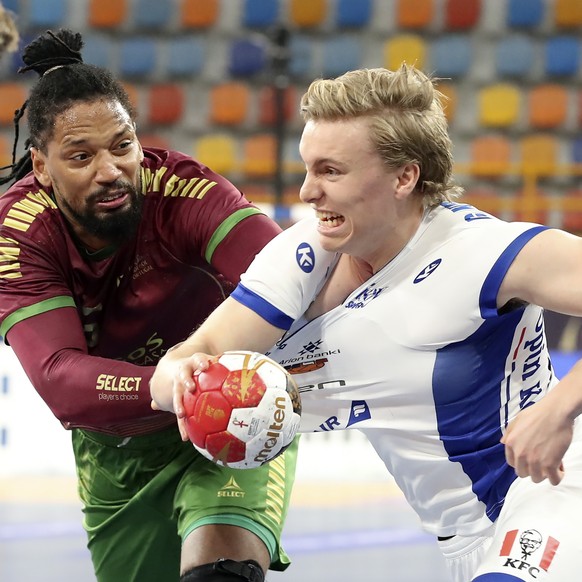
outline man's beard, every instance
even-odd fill
[[[128,182],[118,181],[110,187],[101,189],[91,195],[89,201],[98,199],[108,195],[108,191],[123,190],[129,192],[130,204],[128,208],[115,210],[97,215],[91,208],[91,203],[81,211],[74,209],[61,195],[59,202],[83,229],[89,234],[113,245],[119,246],[132,238],[137,230],[141,220],[143,205],[143,197],[134,185]]]

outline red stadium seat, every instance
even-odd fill
[[[449,30],[463,30],[473,28],[476,26],[479,20],[481,7],[480,0],[446,0],[445,13],[445,28]]]
[[[182,87],[176,84],[167,83],[165,84],[154,84],[150,86],[149,95],[148,122],[152,124],[172,124],[178,122],[182,117],[185,105],[185,96]]]
[[[273,126],[276,121],[275,89],[271,86],[265,86],[260,89],[258,97],[258,109],[259,123],[263,125]],[[283,92],[283,117],[285,122],[292,122],[298,111],[298,104],[297,87],[294,85],[288,85]]]

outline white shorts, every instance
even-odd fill
[[[554,486],[547,481],[536,484],[529,479],[517,479],[510,488],[502,510],[494,528],[482,536],[467,537],[457,536],[439,543],[454,582],[538,582],[567,582],[582,579],[582,424],[578,421],[574,439],[564,458],[565,475],[560,485]]]

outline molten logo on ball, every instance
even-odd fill
[[[260,466],[283,452],[292,441],[298,430],[301,411],[300,399],[297,385],[284,368],[266,356],[253,352],[226,352],[204,372],[194,374],[195,389],[184,396],[184,403],[187,414],[186,424],[190,440],[201,453],[218,464],[235,468],[250,468]]]

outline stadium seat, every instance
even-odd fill
[[[446,82],[438,82],[437,88],[444,96],[442,103],[446,117],[450,124],[454,121],[457,105],[457,90],[455,84]]]
[[[265,178],[270,177],[274,174],[276,165],[276,139],[274,135],[270,134],[257,134],[249,136],[244,140],[243,147],[242,169],[247,177],[252,177]]]
[[[135,85],[126,81],[122,81],[122,85],[124,89],[128,95],[131,105],[134,107],[135,111],[139,114],[141,110],[139,99],[139,91]]]
[[[512,155],[511,154],[511,142],[505,136],[499,135],[486,135],[475,137],[471,143],[471,163],[473,175],[478,177],[501,178],[507,173],[510,168]]]
[[[270,27],[274,25],[278,22],[280,11],[280,4],[279,0],[244,0],[242,20],[245,28],[257,28],[262,29]]]
[[[420,69],[424,68],[426,53],[426,46],[424,41],[420,36],[414,35],[403,34],[397,35],[387,40],[384,46],[384,65],[387,69],[396,70],[404,62],[410,65],[413,65]]]
[[[267,51],[263,40],[246,38],[234,39],[230,44],[228,69],[231,76],[236,77],[250,77],[263,71],[267,65]]]
[[[361,41],[359,37],[347,36],[341,33],[326,39],[323,43],[323,64],[322,73],[324,77],[334,77],[342,74],[348,71],[361,67],[363,55]]]
[[[365,27],[370,23],[372,15],[372,0],[337,0],[336,7],[336,26],[340,28],[360,28]]]
[[[112,64],[112,51],[115,46],[107,37],[99,33],[87,32],[89,33],[83,35],[84,44],[83,51],[83,59],[86,63],[105,68],[111,68]]]
[[[182,27],[187,28],[208,28],[215,24],[218,19],[219,13],[219,0],[182,0],[180,16],[180,22]]]
[[[221,83],[212,87],[210,91],[210,112],[209,119],[210,123],[221,125],[238,125],[244,122],[247,116],[250,99],[250,92],[249,87],[245,83],[234,81],[230,81]]]
[[[483,87],[479,92],[479,123],[484,127],[509,127],[515,124],[518,120],[521,107],[521,95],[516,86],[505,83],[499,83]]]
[[[582,26],[582,2],[579,0],[554,0],[553,5],[554,22],[556,26],[563,28],[573,28]]]
[[[0,125],[12,125],[14,117],[15,111],[21,108],[28,96],[25,86],[16,82],[5,82],[0,84],[0,102],[2,105],[0,108]]]
[[[15,14],[18,15],[20,14],[20,4],[23,0],[2,0],[2,4],[5,9],[10,11]]]
[[[545,71],[548,76],[553,77],[572,76],[577,74],[580,68],[580,58],[581,42],[579,38],[575,36],[567,36],[557,35],[548,39],[545,46]]]
[[[147,133],[143,134],[138,131],[138,138],[142,146],[147,147],[156,147],[162,149],[167,150],[171,148],[170,142],[162,136],[156,133]]]
[[[150,36],[137,36],[120,40],[119,53],[120,58],[119,67],[119,71],[121,76],[126,78],[145,77],[153,73],[156,67],[157,53],[156,41]]]
[[[558,156],[558,144],[556,140],[553,136],[541,134],[527,134],[519,140],[520,160],[523,171],[526,175],[531,174],[541,177],[552,176],[556,171]]]
[[[6,166],[12,163],[12,144],[6,136],[0,134],[0,167]]]
[[[217,173],[227,175],[237,170],[237,143],[230,135],[217,133],[202,136],[198,139],[195,145],[195,152],[194,157]]]
[[[204,39],[190,35],[174,37],[168,40],[166,54],[167,58],[163,69],[169,78],[180,78],[196,76],[200,74],[204,69],[206,62],[206,44]]]
[[[520,28],[529,29],[538,27],[543,23],[545,14],[545,0],[509,0],[507,6],[506,19],[506,23],[509,28]]]
[[[529,36],[521,35],[519,36],[511,35],[500,39],[495,48],[495,60],[496,72],[500,77],[511,78],[520,78],[525,77],[531,72],[534,62],[534,45],[532,40]]]
[[[397,0],[396,9],[396,22],[399,29],[417,29],[426,27],[433,21],[435,7],[433,0]]]
[[[568,111],[568,91],[564,85],[545,83],[530,88],[528,106],[529,112],[529,123],[532,128],[537,129],[544,129],[555,128],[561,125],[565,122]]]
[[[481,0],[445,0],[444,17],[444,28],[451,31],[470,29],[476,27],[480,18]]]
[[[167,83],[163,84],[153,84],[149,86],[149,92],[147,122],[151,124],[173,124],[179,121],[182,117],[185,107],[185,97],[183,89],[180,85],[172,83]]]
[[[176,2],[169,0],[134,0],[132,7],[132,17],[131,21],[134,27],[138,29],[154,30],[158,30],[164,27],[173,20],[173,13],[176,6]]]
[[[472,187],[466,191],[460,201],[462,203],[466,203],[472,205],[479,210],[498,217],[502,218],[503,208],[503,200],[494,189],[482,187]]]
[[[289,74],[295,78],[311,80],[312,74],[313,48],[311,38],[307,35],[298,34],[291,37],[289,45]]]
[[[582,137],[578,137],[573,140],[572,145],[572,162],[575,164],[580,164],[582,168]]]
[[[440,36],[432,42],[429,53],[431,56],[432,69],[437,76],[455,78],[465,75],[469,70],[473,62],[473,48],[471,39],[468,35],[456,33],[454,34]]]
[[[126,19],[128,9],[126,0],[90,0],[88,15],[88,22],[91,27],[100,28],[113,28],[122,26]]]
[[[564,209],[562,219],[562,228],[567,231],[578,235],[582,235],[582,189],[574,188],[565,192],[565,199],[561,202],[564,204],[568,201],[570,202],[569,207]]]
[[[289,13],[290,22],[296,26],[302,28],[309,28],[317,26],[323,23],[327,15],[327,8],[325,0],[290,0]]]
[[[31,28],[43,28],[58,27],[65,22],[67,15],[67,0],[29,0],[28,9],[29,18],[28,25]]]
[[[270,126],[275,125],[276,117],[275,88],[271,86],[264,86],[259,90],[258,99],[258,120],[261,125]],[[283,105],[282,110],[284,122],[288,123],[293,121],[298,111],[297,94],[297,89],[296,85],[290,84],[283,90]]]

